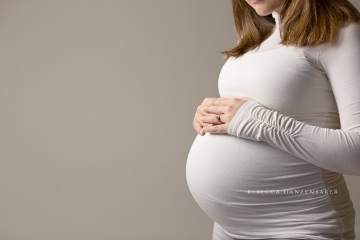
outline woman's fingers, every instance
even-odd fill
[[[203,131],[203,126],[201,124],[194,121],[193,125],[196,132],[200,135],[204,135],[205,133],[204,129]]]
[[[206,98],[198,107],[196,111],[193,124],[195,129],[198,134],[203,135],[207,132],[212,133],[226,133],[229,125],[232,119],[238,110],[248,99],[232,98]]]
[[[196,110],[196,113],[201,115],[205,115],[206,113],[205,108],[204,110],[204,105],[202,104],[198,106]]]
[[[205,132],[203,128],[206,126],[210,126],[213,124],[219,124],[219,122],[217,119],[215,114],[210,114],[205,111],[206,106],[208,106],[212,102],[216,100],[216,98],[205,98],[202,103],[197,107],[193,122],[193,126],[195,130],[198,134],[203,135],[205,134]]]
[[[198,134],[203,136],[206,133],[205,128],[213,126],[213,124],[201,122],[199,122],[195,120],[194,119],[193,126],[195,130]]]
[[[218,124],[222,124],[223,122],[221,118],[222,114],[207,114],[203,116],[201,120],[202,120],[203,123],[212,124],[210,125]]]
[[[215,122],[213,121],[209,121],[205,120],[211,118],[207,116],[209,114],[204,111],[204,103],[207,100],[204,100],[204,102],[202,104],[197,107],[194,118],[193,122],[193,126],[195,130],[199,135],[203,135],[205,134],[204,127],[209,126],[210,126]],[[214,117],[216,120],[215,116],[214,114]],[[205,117],[206,115],[206,119]]]
[[[219,124],[221,125],[217,125],[207,126],[203,128],[203,131],[209,133],[214,133],[218,134],[227,133],[228,125],[229,124]]]
[[[204,111],[208,113],[219,114],[236,111],[246,102],[246,100],[234,98],[220,98],[215,100],[214,100],[210,103],[204,106]]]

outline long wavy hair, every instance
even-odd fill
[[[351,22],[360,22],[360,12],[347,0],[284,0],[279,14],[281,23],[280,29],[282,44],[301,47],[306,46],[314,46],[331,42],[336,36],[340,28]],[[233,11],[236,31],[238,38],[237,44],[231,49],[223,52],[227,57],[237,57],[242,55],[247,52],[256,48],[271,35],[275,25],[275,22],[271,15],[265,16],[259,16],[251,6],[249,6],[245,0],[232,0]]]

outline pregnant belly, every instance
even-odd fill
[[[292,189],[311,189],[323,187],[319,168],[289,154],[274,148],[266,143],[243,139],[228,135],[216,135],[208,134],[204,136],[197,136],[189,152],[186,168],[186,175],[189,188],[193,196],[202,209],[214,220],[224,226],[229,225],[229,219],[237,219],[237,225],[242,217],[247,223],[270,214],[265,210],[271,208],[270,213],[283,208],[283,204],[289,201],[289,197],[294,198],[301,197],[279,194],[275,194],[277,190]],[[262,195],[257,194],[256,190],[263,191]]]

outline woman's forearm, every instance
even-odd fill
[[[331,129],[308,125],[274,111],[267,109],[255,101],[250,101],[243,105],[232,120],[228,129],[228,133],[235,136],[256,141],[263,141],[279,149],[289,153],[322,168],[329,170],[346,174],[356,175],[360,175],[360,129],[353,129],[349,130],[343,129]]]

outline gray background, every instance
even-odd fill
[[[212,223],[194,202],[187,188],[185,176],[185,166],[188,151],[195,136],[192,126],[192,118],[197,105],[207,96],[217,96],[217,77],[224,61],[219,52],[231,46],[235,42],[230,1],[209,0],[205,1],[142,0],[0,0],[0,234],[0,240],[111,240],[115,239],[132,240],[181,240],[186,239],[202,240],[211,239]],[[357,211],[360,212],[360,196],[357,177],[347,177],[349,186]],[[359,1],[352,0],[359,7]],[[360,220],[357,216],[357,230]]]

